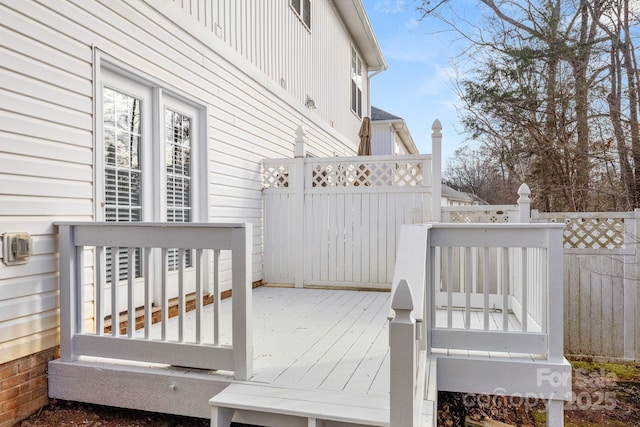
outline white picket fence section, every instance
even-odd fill
[[[532,221],[539,223],[551,222],[564,224],[564,297],[565,350],[566,354],[594,356],[610,359],[640,360],[640,252],[637,247],[640,240],[640,209],[630,212],[570,213],[552,213],[532,212]]]
[[[62,361],[73,361],[82,356],[89,356],[167,364],[201,369],[234,371],[236,379],[247,380],[252,376],[253,364],[251,260],[252,224],[138,223],[112,223],[58,223],[60,261],[60,352]],[[219,260],[221,251],[231,253],[233,317],[224,321],[232,324],[231,345],[219,343],[220,314]],[[178,249],[177,275],[178,325],[176,337],[168,332],[170,274],[174,274],[168,266],[169,252]],[[113,254],[124,248],[129,253],[128,262],[122,268],[126,269],[126,277],[120,276],[118,263],[114,264],[113,280],[108,281],[101,261],[108,248]],[[127,330],[121,334],[118,315],[112,316],[111,332],[105,332],[105,318],[111,315],[110,310],[105,310],[107,300],[113,308],[121,300],[125,301],[127,320]],[[195,314],[195,335],[187,334],[186,301],[189,293],[189,281],[195,285]],[[206,324],[203,320],[203,296],[211,287],[214,295],[213,322]],[[154,301],[153,286],[161,284],[161,296],[159,306],[161,310],[161,325],[152,325]],[[130,315],[136,312],[136,307],[144,307],[144,328],[136,332],[135,321]],[[194,262],[190,265],[185,260],[186,251],[192,251]],[[137,264],[135,253],[139,251],[142,265]],[[164,267],[151,269],[151,264]]]
[[[326,285],[346,287],[389,288],[392,280],[397,243],[402,225],[438,221],[440,210],[440,129],[434,126],[433,155],[340,157],[330,158],[304,158],[303,134],[299,135],[297,152],[299,156],[293,159],[269,159],[263,161],[264,195],[264,280],[269,283],[294,283],[299,287],[306,285]]]

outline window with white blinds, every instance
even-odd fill
[[[206,185],[193,178],[206,179],[206,175],[194,173],[206,164],[206,142],[205,133],[200,131],[200,121],[206,117],[204,107],[185,101],[186,97],[174,95],[171,91],[141,77],[110,66],[106,66],[100,70],[101,82],[98,111],[101,131],[102,177],[97,180],[102,183],[104,193],[98,220],[121,222],[151,221],[156,222],[191,222],[202,217],[201,211],[206,205],[206,193],[194,198],[194,190],[206,191]],[[120,281],[128,279],[128,255],[126,247],[117,254]],[[178,250],[169,250],[166,268],[170,271],[178,270]],[[111,278],[114,255],[109,247],[106,251],[106,274],[108,283],[112,282]],[[143,269],[141,249],[135,249],[135,278],[141,278]],[[193,257],[191,251],[185,251],[185,267],[192,267]],[[193,164],[194,154],[198,149],[202,154],[198,157],[201,165]]]
[[[191,222],[191,155],[192,147],[191,134],[192,118],[170,109],[165,109],[165,157],[166,179],[166,208],[167,222]],[[177,270],[178,266],[178,251],[174,249],[169,251],[168,258],[168,267],[170,271]],[[191,267],[192,261],[192,251],[185,251],[185,262],[187,267]]]
[[[105,87],[103,91],[103,120],[105,177],[104,181],[105,203],[105,221],[122,221],[133,222],[142,220],[141,177],[140,157],[141,151],[141,100],[130,95]],[[128,275],[127,269],[128,257],[126,248],[118,252],[119,273],[119,280],[126,280]],[[107,280],[111,283],[111,277],[113,258],[111,247],[106,250],[107,264]],[[136,249],[135,258],[135,277],[141,277],[140,249]]]

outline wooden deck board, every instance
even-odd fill
[[[311,389],[342,390],[356,393],[388,395],[389,389],[388,362],[388,314],[390,294],[386,292],[260,287],[253,290],[254,360],[254,374],[250,381],[260,383]],[[231,298],[220,303],[220,343],[231,344],[231,331],[229,318],[231,314]],[[195,341],[195,312],[189,312],[185,321],[185,341]],[[167,335],[176,340],[178,335],[178,320],[172,317],[167,324]],[[203,325],[211,325],[213,321],[212,306],[205,306]],[[212,334],[208,329],[202,332],[202,342],[212,342]],[[150,332],[152,337],[160,337],[160,326],[155,324]],[[137,331],[141,337],[144,331]]]

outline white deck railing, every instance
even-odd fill
[[[551,362],[561,362],[563,358],[563,316],[562,225],[546,224],[432,224],[404,226],[401,234],[392,291],[390,334],[391,374],[391,426],[415,426],[424,394],[424,354],[428,358],[434,348],[492,352],[535,354]]]
[[[196,368],[234,371],[236,379],[246,380],[252,375],[251,274],[251,224],[89,223],[59,223],[58,227],[60,260],[60,305],[61,317],[60,348],[62,361],[72,361],[82,356],[90,356],[165,364]],[[219,263],[221,250],[231,252],[233,319],[219,319]],[[195,334],[186,329],[186,303],[189,296],[195,296],[195,311],[189,313],[195,317]],[[203,312],[203,295],[213,292],[213,320],[205,323]],[[221,320],[232,324],[231,345],[222,345],[219,341]],[[177,333],[171,334],[169,326],[169,301],[177,298],[177,326]],[[127,324],[125,333],[120,332],[120,314],[126,313]],[[136,311],[143,314],[143,328],[136,331]],[[154,307],[160,307],[160,324],[153,324]],[[109,254],[120,254],[117,262],[110,262]],[[111,330],[105,329],[105,319],[111,319]]]
[[[429,229],[430,261],[429,281],[434,303],[431,314],[431,348],[439,348],[538,354],[548,356],[554,353],[562,357],[562,347],[552,349],[552,335],[557,335],[562,343],[562,331],[549,327],[550,323],[555,325],[562,324],[562,226],[546,224],[469,224],[465,225],[435,224]],[[444,308],[445,318],[436,319],[435,307]]]

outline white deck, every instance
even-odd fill
[[[389,387],[388,317],[390,301],[389,292],[310,289],[301,289],[263,286],[253,290],[254,364],[254,374],[249,381],[286,387],[345,392],[361,394],[388,395]],[[463,350],[433,350],[440,355],[481,356],[493,359],[534,358],[534,356],[494,352],[478,352]],[[231,318],[231,298],[221,301],[221,321],[220,344],[231,344],[231,327],[223,320]],[[195,341],[194,312],[188,312],[185,321],[185,341]],[[168,325],[167,336],[174,339],[178,337],[178,318],[171,318]],[[471,329],[483,329],[483,319],[477,312],[471,311]],[[454,310],[454,327],[464,328],[464,310]],[[502,313],[491,313],[491,330],[499,330]],[[446,326],[446,310],[438,310],[436,317],[437,326]],[[212,321],[212,305],[204,309],[204,325]],[[517,330],[520,326],[516,316],[509,315],[510,329]],[[213,342],[213,337],[205,333],[201,338],[204,343]],[[160,336],[160,327],[154,324],[151,336]]]
[[[375,402],[383,411],[388,411],[390,386],[388,317],[390,302],[390,292],[304,289],[263,286],[253,290],[254,362],[254,374],[246,384],[266,385],[280,388],[343,394],[352,403],[364,398],[363,409]],[[205,417],[208,399],[234,381],[232,372],[218,371],[191,371],[179,375],[198,375],[199,381],[213,381],[218,385],[199,388],[198,395],[187,398],[197,400],[185,415]],[[480,357],[495,361],[511,359],[534,360],[534,356],[492,352],[448,351],[434,350],[439,357]],[[77,382],[77,373],[59,384],[63,395],[53,397],[93,401]],[[96,366],[96,358],[82,357],[80,363],[82,369],[91,369],[92,375],[111,369],[127,373],[122,367],[132,363],[103,360]],[[230,298],[220,302],[221,319],[220,344],[231,343],[230,319],[232,305]],[[176,368],[158,365],[136,363],[135,375],[147,368],[158,371],[164,381],[180,384],[174,378]],[[184,341],[195,341],[195,312],[188,312],[184,324]],[[208,331],[213,318],[213,304],[205,307],[203,317],[203,330]],[[167,336],[177,340],[179,324],[177,318],[171,318],[167,326]],[[102,395],[97,403],[127,406],[117,395],[106,399]],[[482,329],[482,319],[474,314],[471,329]],[[152,326],[151,337],[159,336],[160,328],[157,324]],[[137,387],[145,388],[146,377],[140,377]],[[437,316],[438,323],[447,323],[439,309]],[[201,339],[202,343],[212,342],[214,337],[205,335]],[[53,376],[67,377],[66,373],[54,369]],[[165,402],[172,400],[170,396],[154,401]],[[114,380],[113,387],[123,387],[121,382]],[[236,420],[246,421],[241,412]],[[510,322],[517,322],[514,317],[510,315]],[[456,312],[456,316],[461,316],[463,312]],[[518,323],[511,323],[517,329]],[[109,378],[116,378],[112,372]]]
[[[258,287],[253,292],[254,360],[254,374],[249,381],[287,387],[348,392],[362,394],[389,395],[388,340],[387,318],[390,294],[386,292],[304,289],[273,287]],[[194,312],[189,312],[185,322],[185,341],[195,341]],[[219,338],[221,344],[231,344],[231,333],[229,325],[223,323]],[[231,298],[221,301],[221,319],[229,319],[231,315]],[[178,338],[178,320],[174,318],[169,321],[167,336]],[[212,321],[212,304],[204,309],[204,325]],[[160,335],[160,328],[154,325],[151,336]],[[203,335],[202,342],[212,342],[213,336]]]

